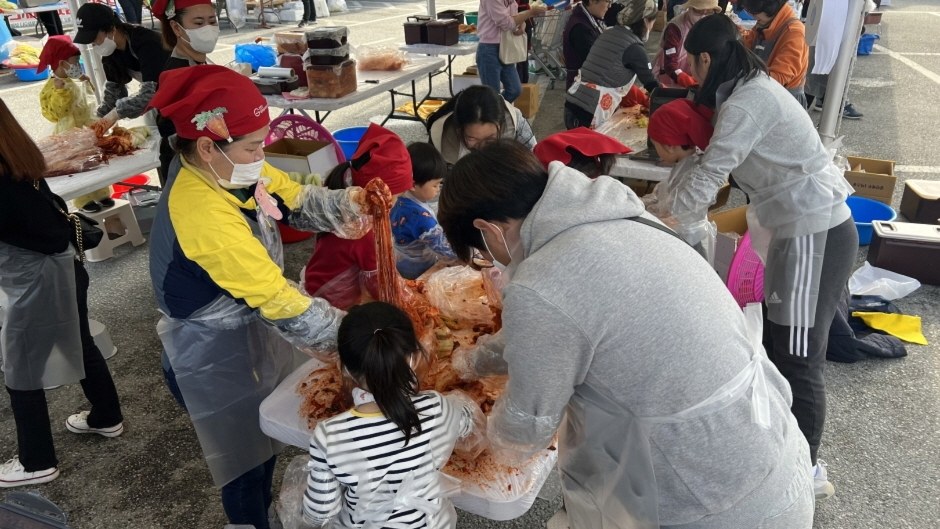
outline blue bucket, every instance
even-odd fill
[[[860,38],[858,45],[857,51],[857,55],[871,55],[875,41],[880,39],[880,35],[870,34],[863,34]]]
[[[18,77],[20,81],[26,82],[39,81],[48,79],[50,70],[48,68],[41,73],[37,73],[35,67],[29,68],[19,68],[13,69],[14,74]]]
[[[854,196],[847,197],[846,203],[852,212],[858,233],[860,245],[866,245],[870,244],[873,232],[873,226],[872,221],[894,221],[898,215],[892,207],[883,203],[869,198]]]
[[[360,140],[369,127],[361,126],[341,129],[333,133],[333,136],[340,146],[347,160],[351,160],[357,149]]]

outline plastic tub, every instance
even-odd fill
[[[351,160],[358,146],[360,140],[369,127],[360,126],[341,129],[333,133],[333,136],[340,146],[347,160]]]
[[[134,188],[130,186],[121,185],[120,183],[112,184],[112,193],[111,197],[115,199],[119,199],[126,193]],[[148,176],[141,174],[128,178],[123,181],[131,184],[146,185],[148,184],[150,180]]]
[[[48,79],[50,72],[49,67],[41,73],[36,73],[36,66],[34,65],[14,66],[9,64],[8,61],[3,61],[3,64],[13,70],[14,73],[21,82],[29,82],[40,81]]]
[[[875,41],[880,39],[879,35],[869,34],[861,35],[858,45],[857,52],[858,55],[871,55]]]
[[[897,214],[893,208],[881,202],[863,197],[851,196],[847,198],[846,203],[852,212],[858,233],[860,245],[866,245],[870,244],[873,233],[873,228],[872,221],[892,221],[896,219]]]
[[[465,20],[467,25],[473,25],[477,24],[478,18],[478,12],[466,12],[464,15]]]

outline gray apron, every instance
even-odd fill
[[[762,317],[760,304],[752,304],[745,308],[745,319],[752,350],[751,360],[741,372],[702,402],[672,415],[660,417],[637,417],[618,403],[603,389],[584,384],[578,386],[567,407],[565,420],[559,433],[559,469],[562,475],[566,509],[573,527],[580,529],[652,529],[660,527],[658,515],[659,499],[649,440],[651,430],[658,424],[684,422],[719,412],[742,398],[750,398],[752,421],[765,428],[771,427],[768,389],[763,370],[773,368],[762,347]],[[597,444],[597,439],[606,439],[606,444]]]
[[[26,391],[78,382],[85,377],[76,289],[74,262],[76,254],[70,245],[65,252],[53,255],[46,255],[0,242],[0,306],[4,306],[4,319],[0,333],[0,346],[5,383],[10,389]]]
[[[758,31],[758,37],[755,42],[754,53],[763,60],[766,64],[770,57],[777,42],[776,40],[762,40],[762,32]],[[798,87],[786,89],[801,103],[804,109],[808,107],[806,96],[804,90],[805,72],[804,78]],[[798,17],[794,17],[787,21],[787,27],[795,21],[801,23]]]
[[[163,315],[156,328],[166,352],[216,486],[221,487],[270,459],[284,448],[283,444],[268,437],[260,429],[260,403],[293,371],[293,347],[248,307],[221,294],[216,300],[184,319],[178,319]],[[266,247],[271,258],[283,268],[283,252],[279,232],[274,222],[258,207],[257,222],[246,219],[255,235]]]

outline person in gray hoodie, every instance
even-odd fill
[[[791,384],[794,400],[792,410],[811,448],[817,499],[824,499],[835,493],[824,464],[817,458],[826,419],[826,389],[824,376],[829,329],[856,258],[859,238],[845,198],[853,191],[819,137],[811,120],[797,100],[768,74],[765,64],[742,44],[738,30],[727,17],[707,17],[691,28],[685,42],[692,76],[701,84],[695,101],[715,109],[714,132],[707,149],[696,164],[691,165],[686,187],[677,190],[676,202],[687,207],[710,204],[730,174],[750,199],[746,219],[753,247],[765,263],[764,284],[767,336],[765,344],[769,357]]]
[[[519,461],[550,444],[558,429],[559,470],[562,476],[567,513],[571,528],[810,528],[814,504],[808,447],[790,410],[791,396],[788,384],[768,360],[760,344],[760,314],[752,306],[747,320],[717,275],[693,249],[646,213],[642,201],[627,187],[605,175],[594,180],[555,161],[546,170],[531,152],[516,142],[502,141],[466,155],[455,165],[440,198],[439,220],[458,258],[470,264],[475,249],[505,271],[503,330],[474,347],[455,352],[455,365],[463,378],[508,372],[509,381],[489,418],[488,432],[492,453],[505,462]]]

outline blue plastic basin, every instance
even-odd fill
[[[49,76],[49,67],[41,73],[37,73],[35,67],[30,67],[32,68],[13,69],[13,71],[20,81],[27,82],[46,80]]]
[[[881,202],[863,197],[851,196],[847,198],[846,203],[852,212],[858,233],[860,245],[866,245],[870,244],[873,233],[873,226],[872,221],[892,221],[896,219],[897,214],[893,208]]]
[[[358,146],[358,143],[369,127],[360,126],[341,129],[334,132],[333,136],[340,146],[347,160],[351,160]]]

